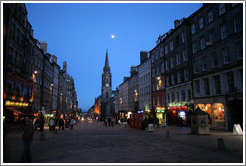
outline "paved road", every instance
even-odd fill
[[[243,136],[234,136],[231,132],[211,131],[209,135],[190,135],[190,128],[169,126],[164,128],[159,128],[152,132],[146,132],[142,130],[127,128],[124,125],[112,127],[106,127],[100,122],[95,122],[81,121],[75,125],[74,130],[65,129],[64,131],[57,131],[57,135],[56,133],[45,130],[45,134],[46,140],[40,140],[40,132],[36,130],[34,137],[32,148],[33,163],[243,163]],[[4,163],[17,163],[22,153],[22,147],[21,132],[12,132],[7,137],[7,146],[4,152]],[[218,150],[217,138],[223,138],[226,149],[224,150]],[[168,129],[171,137],[167,137],[167,131]]]

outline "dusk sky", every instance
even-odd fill
[[[101,78],[105,62],[106,50],[108,48],[109,63],[112,75],[112,90],[115,90],[117,86],[123,82],[123,77],[129,75],[131,65],[139,65],[140,61],[140,51],[143,50],[149,51],[155,47],[159,35],[162,35],[174,27],[174,21],[177,19],[187,18],[203,5],[200,3],[115,3],[61,3],[26,3],[28,14],[28,19],[34,30],[34,37],[40,41],[46,41],[48,44],[48,53],[58,56],[58,64],[62,67],[63,61],[66,61],[68,65],[68,73],[73,76],[75,83],[75,88],[77,92],[78,103],[78,107],[85,111],[89,109],[94,103],[95,98],[101,94]],[[116,38],[111,38],[112,34]]]

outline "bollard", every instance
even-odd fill
[[[170,138],[168,137],[170,137],[170,133],[168,129],[167,131],[166,133],[166,137]]]
[[[225,150],[225,146],[223,138],[218,138],[218,150]]]
[[[42,132],[41,131],[40,140],[46,140],[45,135],[45,134],[46,133]]]

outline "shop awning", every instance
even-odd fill
[[[13,107],[4,107],[9,110],[10,110],[19,114],[23,114],[24,116],[24,113],[17,109]]]

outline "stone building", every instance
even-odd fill
[[[199,106],[201,109],[209,114],[209,125],[214,128],[228,129],[232,131],[233,124],[240,123],[241,127],[243,126],[243,4],[233,3],[212,3],[210,4],[205,4],[189,18],[190,22],[192,54],[193,74],[193,88],[195,107]]]
[[[151,95],[152,97],[151,82],[151,57],[150,59],[147,51],[141,51],[140,54],[140,64],[138,67],[138,78],[139,92],[138,90],[139,96],[139,110],[142,111],[142,109],[145,113],[146,114],[150,113],[150,111],[152,108],[151,99],[152,101]]]
[[[102,79],[101,94],[101,117],[103,121],[106,118],[113,118],[114,116],[114,109],[112,105],[114,101],[112,99],[112,75],[110,71],[109,63],[108,58],[108,51],[107,49],[106,54],[105,65],[103,69]]]
[[[137,113],[139,111],[138,98],[139,94],[138,81],[138,75],[137,66],[131,66],[131,72],[130,70],[131,76],[129,77],[128,90],[128,112],[135,113]]]
[[[152,107],[151,114],[156,117],[158,117],[159,121],[163,120],[161,119],[166,119],[166,111],[165,113],[166,105],[166,95],[165,88],[164,63],[164,45],[163,38],[166,36],[164,35],[158,38],[156,47],[154,48],[150,51],[151,59],[151,67],[152,75],[151,73],[152,95]]]
[[[34,72],[34,67],[33,63],[34,57],[34,49],[36,42],[33,36],[33,30],[31,25],[28,21],[27,16],[27,12],[25,4],[15,3],[4,3],[3,6],[3,92],[3,115],[5,118],[7,123],[16,123],[20,122],[21,116],[32,113],[33,94]]]
[[[124,119],[128,117],[129,103],[129,89],[128,91],[129,87],[129,77],[124,77],[124,82],[119,85],[119,119]]]
[[[184,125],[187,123],[187,116],[188,106],[190,106],[190,102],[192,99],[191,74],[190,68],[191,62],[190,49],[189,22],[184,18],[180,20],[175,20],[174,25],[176,29],[172,29],[166,34],[166,38],[164,39],[165,45],[165,66],[166,88],[166,102],[168,110],[169,110],[168,115],[168,123],[170,124],[181,125],[177,119],[182,119]]]

